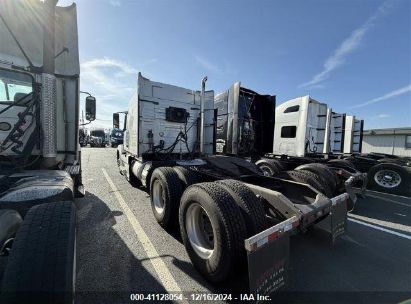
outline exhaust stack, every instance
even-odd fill
[[[200,113],[200,153],[203,154],[204,152],[204,130],[205,126],[204,119],[204,114],[205,94],[205,85],[208,78],[206,76],[202,79],[201,84],[201,94]]]
[[[43,42],[43,58],[42,81],[42,88],[41,95],[42,101],[40,111],[41,115],[42,143],[42,153],[44,160],[43,165],[47,168],[51,168],[56,165],[57,147],[57,124],[56,120],[57,112],[57,95],[56,88],[55,65],[55,21],[56,7],[58,0],[44,0],[44,7]]]

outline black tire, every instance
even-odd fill
[[[209,281],[215,283],[219,283],[224,281],[238,269],[238,262],[242,263],[245,256],[244,241],[246,237],[246,226],[242,215],[240,209],[233,199],[229,192],[223,188],[223,186],[216,183],[201,183],[190,186],[184,193],[181,200],[179,215],[180,229],[182,238],[187,252],[195,268]],[[211,254],[207,257],[201,257],[194,248],[188,236],[187,229],[190,225],[187,221],[187,215],[188,211],[194,208],[199,208],[203,210],[210,222],[213,229],[213,249]]]
[[[181,182],[176,172],[170,167],[159,167],[161,168],[156,168],[152,174],[150,182],[150,195],[152,210],[155,218],[160,225],[165,228],[175,225],[178,221],[178,213],[180,200],[183,190]]]
[[[312,163],[308,164],[305,164],[297,167],[295,170],[304,170],[309,171],[318,175],[322,180],[326,182],[331,192],[334,194],[338,186],[339,182],[337,177],[334,173],[329,167],[324,164],[318,163]]]
[[[177,174],[179,178],[182,183],[183,189],[187,188],[189,186],[199,182],[200,181],[197,175],[194,171],[188,169],[182,166],[176,166],[172,168],[174,169],[174,170]]]
[[[279,160],[273,159],[263,159],[259,160],[255,163],[258,168],[262,171],[264,175],[269,176],[275,176],[285,169],[284,167]]]
[[[346,159],[333,159],[326,162],[331,166],[346,169],[353,170],[355,171],[356,169],[353,163],[350,161]]]
[[[231,195],[240,208],[242,214],[246,225],[247,231],[247,238],[252,236],[268,228],[268,221],[262,204],[256,196],[247,186],[240,182],[235,180],[223,180],[216,182],[223,186]]]
[[[7,209],[3,210],[0,210],[0,253],[4,254],[8,254],[8,251],[13,240],[23,221],[19,213],[14,210]]]
[[[328,197],[331,198],[333,197],[333,192],[330,188],[327,182],[320,176],[319,175],[308,170],[300,170],[298,171],[303,172],[312,178],[316,181],[321,185],[321,190],[319,189],[317,189]]]
[[[1,303],[39,303],[73,303],[75,284],[75,274],[76,218],[76,211],[72,202],[57,202],[46,204],[38,205],[30,209],[14,241],[3,278]]]
[[[400,195],[404,195],[408,196],[411,195],[411,170],[399,165],[392,163],[390,164],[386,163],[376,165],[371,168],[368,173],[368,182],[367,189],[383,192]],[[390,171],[395,173],[395,175],[399,176],[401,180],[396,187],[388,187],[389,183],[385,183],[385,180],[378,176],[384,172],[384,171],[389,173]],[[377,180],[381,180],[378,184]],[[389,174],[386,175],[390,176]]]
[[[382,163],[384,164],[388,163],[393,164],[391,163],[401,165],[402,160],[401,159],[391,158],[385,158],[377,160],[378,163]]]
[[[322,194],[327,196],[326,191],[323,187],[309,172],[303,170],[299,171],[291,170],[290,171],[282,172],[280,176],[279,177],[286,179],[287,179],[298,182],[307,184],[311,186],[315,189],[322,193]]]

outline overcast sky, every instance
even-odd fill
[[[206,74],[209,79],[207,86],[217,93],[227,89],[234,81],[241,81],[243,86],[265,94],[277,95],[277,103],[308,94],[319,101],[327,103],[337,112],[353,114],[365,120],[365,128],[403,127],[411,124],[411,1],[405,0],[378,1],[374,0],[307,0],[269,1],[220,0],[206,1],[182,0],[77,0],[78,11],[81,67],[81,89],[95,94],[98,101],[98,120],[92,125],[111,127],[111,112],[126,110],[130,98],[136,87],[136,80],[138,71],[150,79],[199,90],[201,78]],[[59,5],[66,6],[74,1],[60,0]]]

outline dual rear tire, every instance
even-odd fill
[[[187,252],[195,268],[210,282],[219,283],[225,281],[231,275],[242,269],[237,265],[244,265],[246,253],[244,247],[245,239],[266,229],[268,224],[262,204],[248,187],[242,183],[234,180],[225,180],[216,182],[195,184],[189,187],[183,194],[179,211],[180,232]]]
[[[328,188],[327,184],[322,183],[321,179],[315,174],[309,171],[303,170],[292,170],[284,172],[283,172],[278,176],[281,178],[293,181],[310,185],[312,187],[324,195],[328,197],[332,197],[332,194]]]
[[[197,183],[199,180],[195,172],[187,168],[180,166],[174,167],[160,167],[155,169],[151,175],[150,184],[150,195],[153,214],[160,225],[165,228],[175,226],[178,221],[178,212],[181,197],[185,189],[191,185]]]
[[[294,170],[305,172],[319,182],[324,192],[328,197],[332,197],[336,192],[339,182],[337,177],[330,168],[323,164],[317,163],[311,163],[309,164],[301,165]]]
[[[278,174],[286,169],[285,167],[279,160],[275,159],[260,159],[255,163],[256,165],[260,170],[263,175],[270,177],[277,176]]]
[[[242,183],[234,180],[225,180],[200,184],[195,172],[183,167],[162,167],[154,170],[151,179],[151,202],[154,215],[158,223],[165,228],[179,224],[182,239],[187,252],[194,266],[208,281],[216,283],[225,281],[231,275],[237,271],[239,262],[243,265],[246,254],[243,243],[245,239],[262,231],[268,227],[268,222],[262,204],[252,191]]]

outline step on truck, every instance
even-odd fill
[[[363,188],[366,183],[366,176],[354,169],[337,167],[327,159],[313,156],[315,151],[322,151],[324,143],[324,135],[326,131],[327,106],[314,100],[296,99],[285,106],[281,105],[276,108],[276,96],[259,94],[252,90],[242,87],[240,82],[236,82],[226,91],[215,96],[215,108],[217,116],[216,136],[217,140],[216,153],[222,155],[241,157],[255,163],[266,176],[272,176],[307,183],[328,197],[333,197],[347,191],[352,191],[351,185],[358,184]],[[356,197],[348,203],[348,210],[353,209]],[[305,155],[304,151],[308,149],[313,153]],[[272,151],[280,150],[282,154],[276,154]],[[295,120],[300,121],[299,126],[295,125]],[[310,107],[305,106],[310,103]]]
[[[194,267],[209,281],[215,283],[223,282],[246,268],[248,272],[250,291],[262,295],[269,295],[286,286],[290,235],[303,233],[315,225],[321,226],[332,242],[344,233],[346,226],[348,193],[343,193],[333,198],[328,198],[308,184],[263,175],[256,165],[242,158],[216,155],[216,125],[217,113],[214,109],[214,92],[205,90],[206,77],[202,81],[201,92],[152,81],[138,74],[137,91],[131,99],[126,115],[124,133],[124,144],[117,147],[117,160],[120,172],[134,185],[144,186],[149,192],[153,215],[159,224],[165,228],[179,226],[184,245]],[[118,125],[118,114],[113,114],[113,124]]]
[[[0,228],[0,303],[73,303],[76,274],[76,211],[73,198],[84,194],[81,176],[81,164],[79,138],[79,59],[77,29],[76,6],[59,7],[54,0],[32,1],[1,0],[0,5]],[[95,97],[89,96],[86,100],[86,111],[89,121],[95,118]]]

